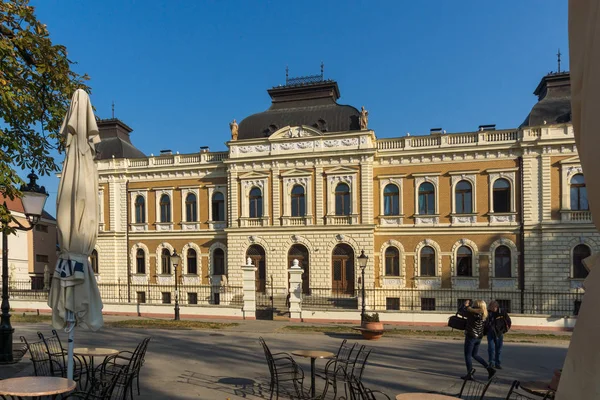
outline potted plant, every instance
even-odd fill
[[[361,325],[361,332],[364,338],[370,340],[376,340],[380,338],[383,334],[384,329],[383,327],[383,323],[380,322],[378,313],[371,314],[365,313],[362,320]]]

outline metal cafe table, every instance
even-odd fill
[[[311,397],[315,398],[315,362],[317,358],[330,358],[335,356],[335,354],[330,352],[325,351],[303,350],[295,350],[290,353],[296,356],[311,358]]]
[[[74,348],[73,353],[76,355],[84,357],[89,357],[90,363],[88,366],[86,362],[86,367],[88,371],[89,376],[91,376],[91,382],[93,382],[95,378],[95,374],[94,357],[105,357],[117,355],[120,351],[115,349],[103,348],[87,347],[85,348]]]
[[[0,396],[7,398],[35,397],[48,396],[54,399],[58,395],[73,391],[76,387],[76,382],[65,378],[58,377],[32,376],[30,377],[22,377],[5,379],[0,381]]]

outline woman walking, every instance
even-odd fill
[[[471,300],[466,300],[464,304],[458,312],[467,319],[465,331],[464,353],[467,373],[462,379],[473,379],[473,374],[474,370],[472,366],[472,360],[473,358],[488,370],[488,379],[490,379],[496,372],[478,353],[483,335],[485,321],[487,320],[488,314],[486,304],[483,300],[476,300],[471,308]]]
[[[507,312],[499,307],[499,303],[495,300],[490,302],[489,307],[489,315],[487,323],[488,327],[487,337],[488,343],[488,360],[490,366],[496,369],[502,369],[501,362],[501,355],[503,344],[503,335],[511,328],[511,320]]]

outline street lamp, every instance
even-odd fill
[[[11,228],[26,231],[31,230],[40,220],[48,195],[44,187],[36,185],[37,176],[33,172],[28,175],[29,183],[21,186],[22,198],[21,198],[26,218],[29,223],[29,227],[25,227],[11,215],[8,222],[2,226],[2,297],[0,323],[0,363],[9,363],[13,362],[12,340],[14,330],[11,325],[10,320],[10,309],[8,287],[9,274],[8,267],[8,232]],[[4,208],[9,209],[4,201]]]
[[[361,322],[365,321],[364,320],[365,312],[365,270],[368,260],[368,256],[364,254],[364,250],[365,249],[361,250],[361,255],[356,259],[358,259],[358,263],[361,270],[362,292],[362,301]]]
[[[170,258],[174,268],[175,282],[175,299],[174,316],[174,320],[178,321],[180,318],[179,297],[178,286],[178,281],[177,268],[181,261],[181,257],[177,254],[175,250],[173,250],[173,253]]]

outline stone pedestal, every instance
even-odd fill
[[[304,271],[299,265],[298,260],[293,260],[293,266],[288,270],[289,276],[289,305],[290,321],[297,322],[301,321],[302,281],[302,275]]]
[[[257,268],[251,264],[251,260],[252,259],[248,258],[247,265],[242,266],[243,276],[243,305],[242,310],[244,319],[256,319],[256,285],[255,281],[256,277],[256,272]]]

